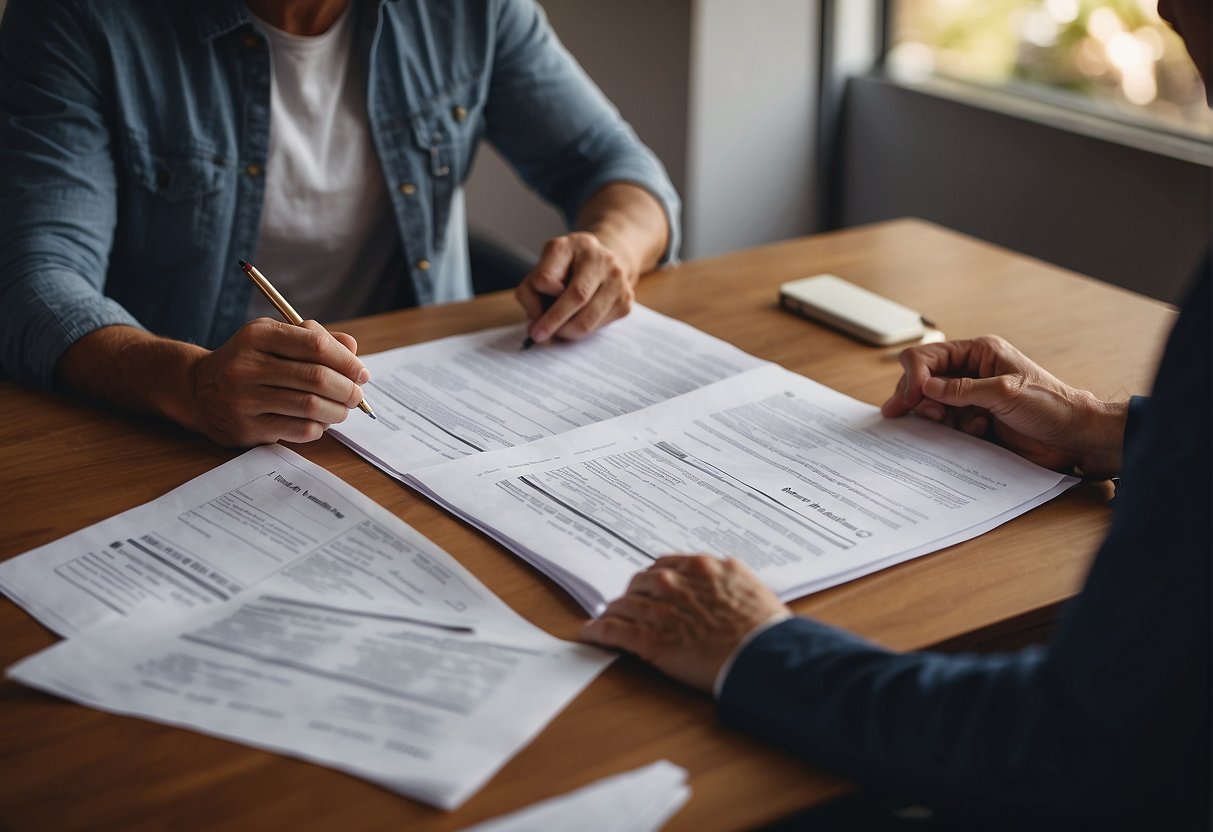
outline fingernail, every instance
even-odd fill
[[[917,409],[916,413],[929,419],[937,421],[942,419],[945,415],[943,407],[933,402],[923,402]]]
[[[545,342],[549,338],[549,333],[542,329],[537,329],[532,332],[530,337],[534,342],[539,343]]]
[[[357,379],[357,384],[363,384],[367,382],[370,378],[370,373],[364,366],[360,372]]]
[[[946,387],[946,383],[943,379],[936,377],[931,377],[924,382],[923,387],[923,393],[928,396],[933,398],[937,398],[945,394]]]

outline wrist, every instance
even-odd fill
[[[1080,440],[1077,466],[1083,475],[1092,478],[1104,478],[1116,476],[1120,472],[1125,429],[1128,411],[1128,401],[1105,401],[1084,390],[1086,401],[1082,418],[1078,427]]]
[[[656,268],[667,248],[670,231],[664,208],[646,189],[629,183],[613,182],[601,188],[590,197],[579,212],[576,224],[578,229],[592,234],[606,247],[618,256],[630,279],[634,282],[639,276]]]
[[[650,264],[646,263],[644,255],[631,242],[627,233],[604,223],[583,230],[598,240],[601,245],[612,253],[624,271],[630,283],[634,286],[642,273],[651,269]]]
[[[198,377],[204,359],[212,352],[193,344],[166,340],[159,346],[160,352],[154,362],[165,381],[157,394],[152,406],[157,414],[193,431],[206,434],[206,430],[201,418],[203,411],[199,397],[200,387]]]
[[[785,607],[754,626],[743,636],[715,672],[711,688],[714,699],[720,700],[729,673],[743,651],[759,636],[771,628],[793,617],[792,611]]]

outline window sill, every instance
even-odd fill
[[[950,100],[1001,114],[1024,119],[1045,126],[1208,167],[1213,169],[1213,140],[1122,120],[1095,112],[1088,112],[1058,103],[1046,94],[986,86],[940,77],[911,81],[886,74],[870,75],[871,80],[927,95]]]

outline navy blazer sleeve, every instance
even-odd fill
[[[870,785],[927,802],[1038,814],[1120,814],[1164,800],[1168,812],[1207,821],[1210,690],[1210,462],[1210,288],[1206,265],[1170,338],[1151,399],[1137,402],[1111,528],[1079,597],[1070,605],[1050,646],[1001,655],[894,654],[846,633],[800,617],[765,631],[739,655],[720,693],[719,710],[725,722],[776,743]]]

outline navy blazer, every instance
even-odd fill
[[[1097,556],[1082,592],[1070,605],[1050,644],[1001,655],[894,654],[847,633],[804,618],[793,618],[762,633],[738,657],[721,690],[719,710],[723,720],[876,788],[929,804],[1002,818],[1099,817],[1099,827],[1146,822],[1154,829],[1204,828],[1209,824],[1211,475],[1210,360],[1210,275],[1206,261],[1169,340],[1151,398],[1131,417],[1112,527]]]

